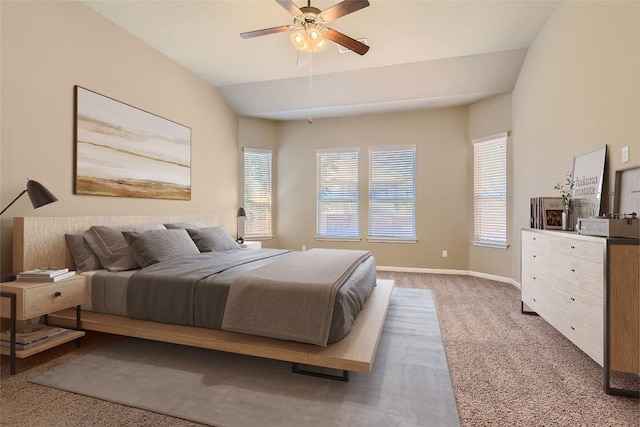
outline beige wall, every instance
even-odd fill
[[[468,120],[467,107],[315,120],[311,126],[305,121],[281,122],[277,173],[279,214],[277,220],[279,246],[299,250],[303,244],[308,248],[321,247],[367,249],[373,252],[379,266],[466,270],[468,266],[469,224],[470,207],[468,158],[470,153],[467,128]],[[416,211],[418,244],[388,243],[368,243],[366,239],[368,227],[368,147],[395,145],[415,144],[417,148],[417,192]],[[362,240],[358,242],[331,242],[315,240],[316,198],[316,148],[360,147],[360,228]],[[441,253],[446,249],[449,258],[442,258]]]
[[[11,267],[11,217],[16,216],[36,216],[146,214],[218,213],[222,224],[235,231],[235,215],[238,204],[237,155],[237,119],[215,88],[104,18],[80,2],[2,2],[0,6],[1,14],[1,140],[0,205],[5,206],[25,187],[27,177],[42,182],[58,197],[58,202],[34,211],[25,195],[4,214],[1,221],[2,272],[9,272]],[[74,85],[79,85],[190,127],[192,131],[191,201],[180,201],[82,196],[73,194],[74,140]]]
[[[1,36],[0,81],[1,105],[0,206],[5,207],[24,187],[27,177],[43,182],[61,201],[34,212],[25,196],[0,219],[2,271],[11,264],[11,216],[191,213],[218,212],[222,222],[233,234],[241,190],[239,153],[244,146],[276,149],[274,158],[275,226],[276,239],[264,245],[284,247],[354,247],[372,250],[382,266],[469,270],[519,280],[520,228],[528,224],[528,201],[531,196],[554,195],[553,187],[571,168],[574,155],[608,143],[608,177],[611,182],[615,169],[640,165],[640,2],[563,2],[530,48],[513,94],[496,97],[469,107],[317,120],[311,126],[304,121],[279,123],[243,117],[238,121],[216,89],[78,2],[0,2]],[[82,86],[191,127],[192,131],[192,201],[179,201],[73,196],[73,85]],[[418,244],[367,243],[367,146],[416,143],[418,156]],[[361,148],[361,232],[364,239],[358,244],[315,242],[315,148],[355,146]],[[471,139],[512,128],[510,150],[509,251],[471,247],[472,217]],[[630,145],[631,162],[622,165],[619,152],[624,145]],[[441,258],[443,248],[449,251],[449,258]]]
[[[512,103],[511,94],[507,93],[474,104],[469,107],[469,141],[479,138],[511,130],[512,122]],[[510,246],[506,249],[501,249],[469,245],[469,263],[468,270],[489,275],[510,278],[512,277],[512,265],[511,258],[520,252],[512,245],[513,237],[508,227],[507,232],[507,242]],[[507,149],[507,227],[511,223],[513,216],[512,202],[513,176],[513,171],[511,167],[513,160],[513,153],[512,142],[510,137]],[[470,170],[470,179],[468,184],[471,190],[473,189],[473,159],[471,154],[468,166]],[[470,240],[473,236],[473,216],[471,213],[470,224]],[[473,209],[473,194],[470,190],[471,208]]]
[[[640,165],[640,2],[604,2],[562,2],[530,48],[513,93],[513,129],[514,181],[513,190],[514,216],[512,224],[513,242],[519,250],[520,228],[528,225],[529,211],[529,197],[555,195],[554,185],[563,180],[567,172],[571,171],[574,155],[608,144],[607,166],[608,170],[604,194],[613,190],[612,179],[617,169]],[[626,145],[630,146],[630,163],[621,164],[621,148]],[[514,277],[519,280],[519,255],[512,257]],[[608,212],[609,200],[603,200],[603,209]]]

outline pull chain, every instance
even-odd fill
[[[309,93],[308,112],[308,116],[307,121],[310,126],[313,122],[313,119],[311,115],[313,95],[312,72],[312,55],[313,55],[312,51],[308,51],[308,85]]]

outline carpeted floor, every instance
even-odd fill
[[[511,285],[467,276],[380,272],[379,278],[395,280],[398,287],[431,289],[434,295],[461,423],[467,426],[640,426],[640,400],[606,395],[602,391],[602,368],[539,317],[522,315],[519,310],[520,292]],[[10,377],[8,358],[2,355],[0,382],[0,426],[198,426],[191,422],[33,384],[28,380],[46,371],[77,358],[119,338],[99,333],[88,333],[80,350],[70,343],[26,359],[17,360],[18,374]]]

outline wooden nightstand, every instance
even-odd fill
[[[10,348],[0,347],[0,354],[10,355],[10,373],[15,375],[15,357],[24,358],[75,339],[78,347],[80,343],[79,338],[86,334],[81,330],[81,306],[85,301],[85,276],[77,276],[56,282],[25,282],[17,281],[1,283],[0,288],[1,293],[0,300],[0,317],[11,319],[11,343]],[[40,345],[24,350],[17,350],[15,346],[16,321],[30,319],[41,316],[45,317],[45,324],[48,320],[47,314],[76,306],[76,330],[71,330],[54,337]]]
[[[252,249],[261,249],[261,242],[259,241],[243,241],[245,242],[239,245],[243,248]]]

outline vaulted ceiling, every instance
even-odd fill
[[[355,39],[366,39],[371,48],[363,57],[353,52],[340,53],[337,45],[331,42],[325,50],[312,54],[298,54],[286,32],[247,39],[239,37],[242,32],[294,23],[291,14],[274,0],[246,1],[86,1],[86,5],[217,87],[238,115],[283,120],[301,119],[311,115],[315,118],[464,105],[513,90],[528,48],[557,6],[558,1],[526,0],[492,1],[370,0],[370,6],[335,20],[329,26]],[[312,1],[311,5],[323,11],[340,1]],[[308,5],[303,1],[296,1],[299,8]]]

